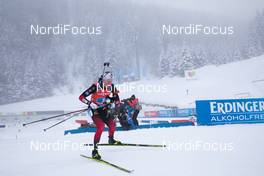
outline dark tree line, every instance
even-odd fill
[[[67,93],[80,92],[98,78],[102,71],[102,62],[110,61],[115,73],[115,79],[119,82],[123,81],[122,75],[146,76],[171,76],[182,75],[185,69],[196,68],[209,64],[221,64],[263,54],[263,13],[259,13],[252,22],[250,34],[231,37],[227,40],[223,37],[204,38],[204,36],[189,37],[181,36],[163,36],[160,28],[164,24],[185,24],[202,23],[210,25],[221,19],[211,18],[204,14],[190,13],[186,11],[172,8],[152,5],[143,5],[121,0],[112,1],[106,0],[55,0],[29,0],[25,2],[20,0],[5,1],[0,0],[0,96],[0,104],[15,102],[50,96],[54,94],[54,90]],[[48,26],[63,24],[97,26],[102,26],[102,35],[94,36],[74,36],[69,34],[61,36],[47,35],[30,35],[30,24]]]
[[[206,44],[201,47],[197,45],[190,47],[192,44],[190,43],[186,44],[186,43],[179,45],[171,44],[167,47],[162,50],[160,54],[160,60],[159,65],[160,77],[171,76],[169,77],[178,76],[184,76],[184,71],[187,70],[199,68],[203,66],[211,64],[215,65],[219,65],[250,58],[258,56],[264,54],[264,11],[260,12],[257,12],[256,16],[251,22],[249,26],[248,32],[244,34],[246,37],[244,43],[242,39],[242,41],[234,43],[229,41],[230,40],[224,41],[219,40],[213,44],[211,42],[208,47]]]

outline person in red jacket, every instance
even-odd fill
[[[139,103],[138,98],[135,97],[135,95],[132,95],[128,100],[128,105],[134,109],[136,109],[136,105]]]
[[[108,132],[109,136],[109,141],[108,139],[109,144],[118,145],[116,144],[121,144],[121,142],[114,139],[114,134],[116,126],[115,122],[112,116],[111,117],[109,111],[111,105],[116,104],[116,105],[120,103],[119,95],[117,90],[112,82],[112,73],[110,72],[106,72],[103,76],[102,80],[97,81],[99,82],[93,84],[85,91],[79,96],[79,100],[91,107],[93,112],[92,119],[96,126],[96,131],[94,137],[94,148],[92,152],[92,157],[97,159],[101,159],[101,157],[98,152],[98,148],[97,144],[99,143],[105,124],[108,126],[109,130]],[[88,100],[87,97],[90,96],[91,94],[91,100]]]
[[[139,124],[137,118],[139,113],[142,108],[142,107],[139,103],[138,97],[137,99],[135,96],[136,95],[132,95],[130,99],[130,101],[128,101],[128,105],[133,108],[134,112],[133,113],[132,119],[135,126],[138,126]]]

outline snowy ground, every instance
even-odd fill
[[[120,132],[116,132],[116,138],[126,142],[136,143],[159,144],[166,143],[171,148],[162,149],[126,147],[101,147],[100,152],[104,159],[127,168],[136,170],[132,175],[139,176],[147,175],[158,176],[162,175],[211,176],[222,176],[226,175],[243,176],[253,175],[262,176],[263,172],[264,140],[262,135],[264,124],[249,125],[230,125],[206,127],[197,126],[162,129],[151,129]],[[83,143],[92,143],[94,134],[90,133],[63,136],[64,130],[75,127],[74,118],[44,133],[42,129],[52,125],[56,121],[49,121],[36,124],[26,127],[14,123],[24,122],[30,120],[24,117],[15,117],[19,120],[7,124],[7,128],[0,129],[0,175],[7,176],[59,175],[64,176],[89,174],[95,176],[107,175],[112,176],[127,175],[121,171],[80,157],[80,153],[91,155],[91,148],[75,146]],[[220,66],[207,66],[197,70],[196,80],[187,80],[183,78],[165,78],[161,80],[146,80],[135,83],[135,85],[167,85],[167,92],[159,93],[152,93],[133,91],[125,93],[121,91],[121,98],[126,98],[134,93],[143,101],[150,103],[154,103],[170,105],[176,105],[180,107],[194,107],[194,100],[199,99],[232,98],[247,97],[264,97],[264,55],[256,58]],[[84,107],[78,99],[79,94],[70,94],[0,106],[0,112],[15,112],[57,110],[76,110]],[[107,133],[103,133],[102,142],[107,142]],[[39,143],[43,151],[37,151],[35,147]]]
[[[171,148],[162,149],[126,147],[101,147],[100,152],[104,159],[127,168],[134,169],[133,175],[137,176],[150,175],[154,176],[167,175],[208,176],[221,176],[225,175],[244,176],[252,175],[257,176],[262,176],[263,172],[264,140],[262,135],[264,124],[258,124],[256,125],[230,125],[207,127],[187,127],[139,130],[123,132],[116,132],[116,138],[126,142],[140,143],[161,144],[165,142]],[[48,126],[52,122],[33,125],[27,128],[15,126],[4,129],[0,129],[0,175],[7,176],[30,176],[37,175],[41,176],[54,175],[60,176],[82,175],[86,174],[95,176],[106,175],[113,176],[126,175],[126,173],[90,160],[79,157],[80,153],[91,155],[91,148],[85,147],[76,147],[77,144],[92,142],[93,134],[87,133],[83,134],[62,136],[64,130],[68,123],[44,133],[41,129]],[[54,145],[45,151],[36,151],[37,142],[41,143],[42,149],[44,150],[46,145]],[[107,133],[103,132],[102,142],[107,142]],[[62,147],[58,150],[57,144],[63,145],[65,142],[65,151]],[[197,144],[197,149],[193,147]],[[190,148],[191,144],[193,148]]]

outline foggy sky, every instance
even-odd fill
[[[264,8],[264,0],[131,0],[136,3],[151,4],[156,4],[164,6],[174,7],[178,9],[183,9],[193,11],[199,11],[211,14],[219,15],[229,17],[235,19],[242,19],[249,20],[255,16],[257,10],[263,10]]]

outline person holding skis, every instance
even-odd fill
[[[113,83],[112,82],[112,73],[110,72],[105,72],[99,80],[99,81],[93,84],[85,91],[79,96],[79,100],[91,107],[93,113],[92,118],[92,119],[96,126],[96,131],[94,137],[94,148],[92,152],[92,157],[96,159],[101,159],[101,157],[98,152],[98,148],[97,144],[99,143],[105,124],[107,125],[109,129],[108,133],[109,137],[108,143],[111,144],[116,145],[121,144],[121,142],[114,139],[114,134],[116,126],[114,119],[110,114],[109,112],[112,105],[116,105],[120,104],[120,100],[119,97],[118,92]],[[90,96],[91,94],[91,100],[88,100],[87,97]]]

